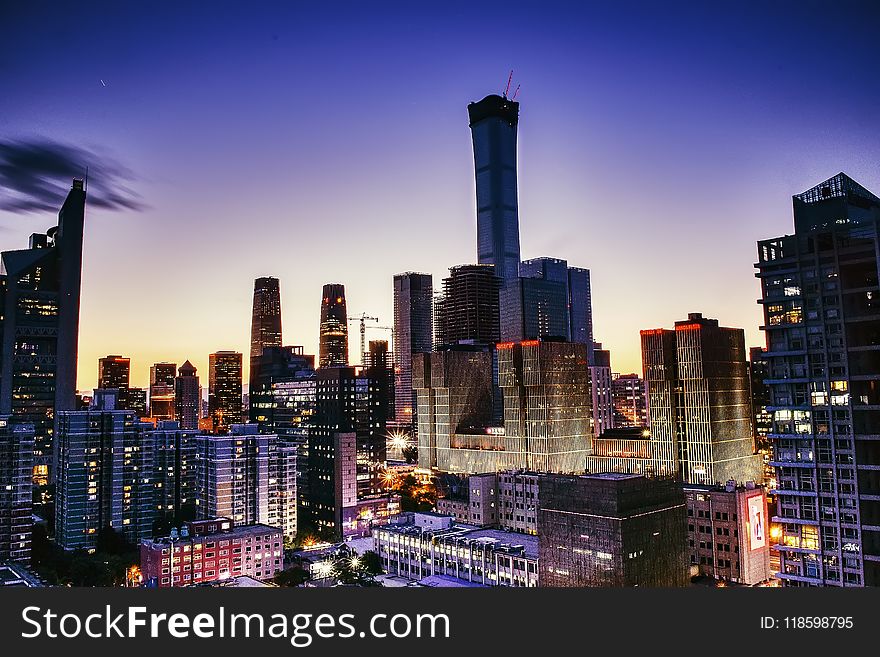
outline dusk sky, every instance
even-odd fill
[[[746,330],[747,345],[761,345],[755,241],[792,232],[791,196],[843,171],[876,193],[880,191],[880,86],[876,3],[560,3],[474,2],[414,3],[66,3],[34,1],[0,7],[0,250],[25,248],[28,234],[51,227],[72,174],[31,154],[56,153],[90,168],[90,199],[86,219],[78,387],[95,387],[98,357],[115,352],[132,357],[133,385],[146,385],[152,362],[192,360],[207,386],[207,354],[224,348],[248,352],[253,278],[272,275],[280,278],[285,342],[317,352],[321,284],[345,283],[350,317],[365,312],[392,324],[392,274],[409,270],[433,273],[436,289],[450,266],[476,261],[473,164],[466,103],[504,90],[510,68],[520,89],[519,166],[520,229],[523,259],[549,255],[592,270],[595,337],[611,350],[613,371],[640,371],[639,329],[668,326],[694,311]],[[351,324],[351,348],[357,353],[358,326]]]

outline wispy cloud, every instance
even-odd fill
[[[145,208],[138,194],[129,186],[135,179],[134,174],[126,167],[104,154],[38,137],[32,139],[0,141],[0,209],[16,212],[56,212],[67,195],[72,177],[83,177],[88,166],[88,205],[109,210],[122,210],[139,211]]]

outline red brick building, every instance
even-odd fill
[[[259,524],[235,527],[229,518],[187,522],[176,539],[169,537],[141,541],[140,547],[141,568],[144,582],[149,586],[160,587],[183,586],[223,580],[233,577],[245,575],[261,580],[268,580],[283,569],[283,540],[281,529]]]

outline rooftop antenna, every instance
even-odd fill
[[[513,95],[511,99],[514,102],[519,92],[520,88],[521,85],[518,84]]]
[[[511,83],[513,71],[511,68],[506,88],[504,93],[504,97],[506,100],[508,94]]]

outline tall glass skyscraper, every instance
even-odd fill
[[[395,275],[393,279],[394,293],[394,361],[396,373],[395,384],[395,418],[398,423],[414,425],[416,410],[416,397],[412,385],[412,354],[430,352],[432,348],[433,326],[433,291],[432,276],[428,274],[408,272]]]
[[[2,335],[2,358],[0,362],[0,414],[15,416],[13,421],[34,424],[34,479],[36,483],[48,483],[53,457],[54,420],[58,411],[76,409],[76,381],[84,216],[86,194],[82,180],[75,179],[58,216],[58,225],[49,229],[45,234],[32,233],[28,249],[2,252],[2,274],[0,278],[0,331]]]
[[[196,369],[188,359],[178,370],[178,375],[174,380],[175,403],[175,419],[179,422],[181,429],[198,429],[198,424],[201,404],[199,378]]]
[[[334,283],[324,284],[321,307],[320,324],[319,367],[329,367],[344,366],[348,364],[348,341],[347,312],[344,285]]]
[[[220,351],[209,355],[209,412],[212,419],[212,425],[214,433],[226,433],[232,424],[239,424],[242,419],[242,356],[241,352],[225,351]]]
[[[480,101],[468,104],[468,110],[474,153],[476,189],[478,262],[482,264],[494,264],[496,275],[502,280],[502,286],[519,276],[520,251],[517,188],[517,170],[516,147],[519,104],[501,96],[489,95]]]
[[[282,347],[282,324],[279,279],[270,277],[256,278],[254,284],[251,335],[250,364],[250,372],[249,381],[252,388],[259,375],[259,359],[265,347]]]
[[[793,198],[794,234],[758,242],[757,275],[761,280],[764,326],[767,342],[765,383],[770,387],[772,462],[776,470],[777,519],[783,532],[776,541],[780,554],[780,579],[788,586],[880,586],[880,412],[880,255],[880,198],[842,173]]]

